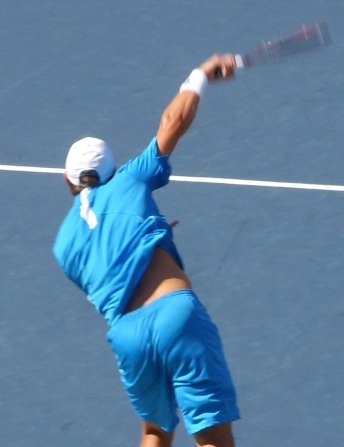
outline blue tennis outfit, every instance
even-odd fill
[[[178,422],[175,408],[180,407],[187,431],[191,434],[219,423],[232,421],[239,418],[234,389],[222,349],[220,338],[204,307],[191,290],[183,290],[166,295],[151,303],[129,313],[124,313],[130,298],[146,269],[157,245],[167,251],[183,270],[183,263],[173,241],[172,230],[153,199],[153,191],[167,184],[171,171],[168,156],[159,156],[156,140],[154,137],[149,145],[135,158],[124,164],[106,184],[84,190],[75,197],[74,204],[64,220],[57,235],[53,249],[56,259],[67,276],[84,291],[90,301],[109,323],[108,339],[115,353],[122,381],[132,404],[140,418],[158,425],[166,431],[172,431]]]

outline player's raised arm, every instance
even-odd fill
[[[185,133],[192,123],[195,117],[200,99],[208,83],[223,80],[232,77],[234,74],[235,64],[234,57],[230,54],[221,55],[215,54],[204,62],[197,68],[193,70],[187,79],[181,86],[179,92],[163,112],[157,134],[157,140],[159,151],[161,155],[168,155],[172,153],[180,137]]]

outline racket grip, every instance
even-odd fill
[[[239,54],[235,54],[237,55],[234,55],[235,63],[236,68],[239,69],[245,68],[245,65],[243,56]],[[222,78],[222,73],[221,68],[217,68],[215,71],[215,77],[218,79]]]
[[[242,69],[240,68],[245,68],[245,65],[243,56],[239,54],[235,54],[237,55],[234,55],[235,62],[236,68]]]
[[[220,67],[218,67],[217,69],[216,67],[214,74],[216,79],[218,79],[222,78],[222,71]]]

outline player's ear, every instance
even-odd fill
[[[72,184],[68,178],[67,177],[65,172],[63,175],[64,180],[66,184],[70,190],[72,194],[72,195],[76,195],[76,194],[75,187],[76,189],[75,185]],[[78,192],[80,192],[79,190]]]
[[[64,171],[63,176],[64,180],[67,185],[67,186],[71,187],[71,185],[72,185],[70,181],[67,177],[66,173]]]

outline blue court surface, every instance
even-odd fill
[[[339,0],[265,0],[254,2],[245,0],[81,1],[2,0],[0,20],[1,82],[0,92],[1,128],[0,185],[1,189],[0,412],[0,447],[113,447],[138,445],[139,426],[119,381],[113,356],[105,339],[106,326],[81,293],[61,273],[52,256],[52,242],[72,199],[59,173],[20,172],[19,166],[62,168],[67,150],[73,141],[89,134],[106,140],[114,148],[119,165],[146,145],[157,129],[160,114],[191,70],[214,52],[242,52],[264,40],[288,32],[304,22],[326,20],[333,35],[333,45],[316,53],[293,58],[279,64],[238,73],[235,80],[208,88],[193,127],[181,141],[172,158],[175,178],[155,196],[169,220],[180,219],[174,234],[196,291],[218,325],[237,390],[242,419],[234,424],[237,447],[340,447],[344,445],[344,297],[344,190],[344,94],[343,81],[344,2]],[[255,185],[195,182],[200,177],[258,181]],[[180,423],[176,435],[175,446],[193,446]],[[263,181],[300,183],[299,188],[268,186]],[[322,189],[306,189],[309,184],[328,185]],[[186,175],[195,181],[184,182]],[[6,170],[8,164],[18,169]]]

